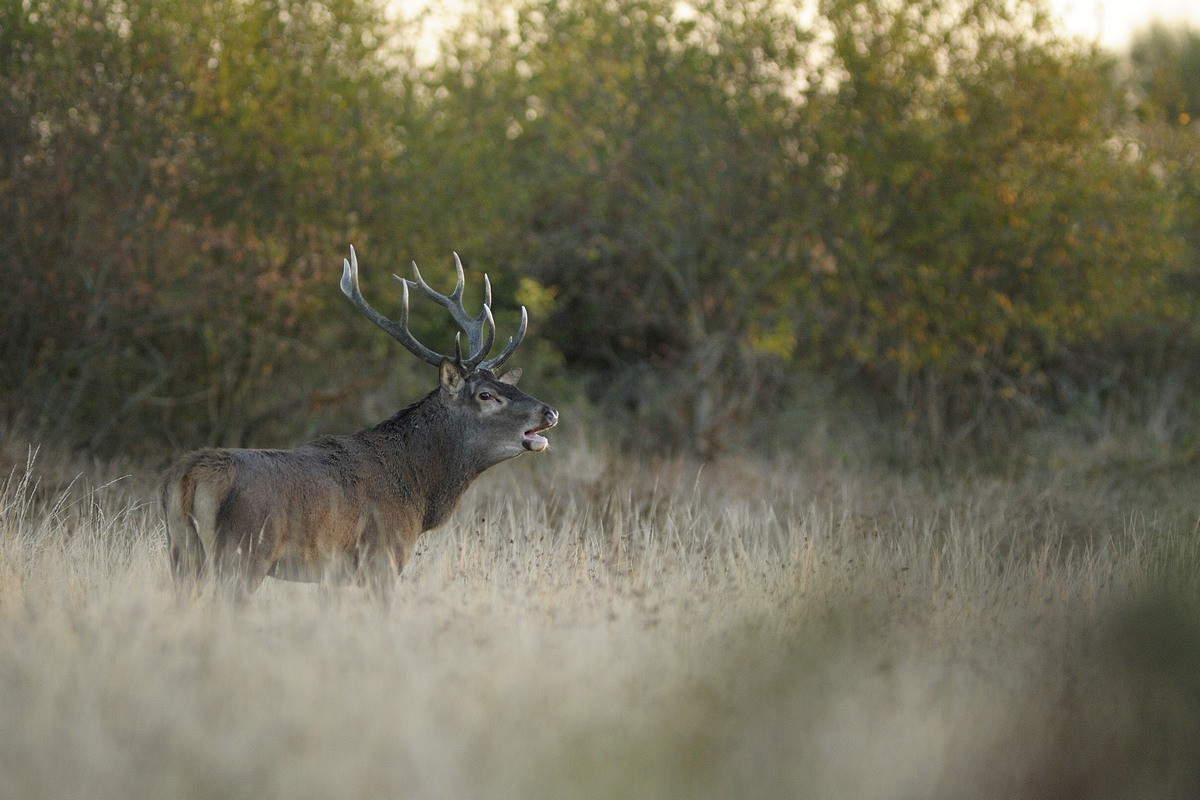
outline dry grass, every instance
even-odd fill
[[[0,798],[704,798],[950,798],[1191,797],[1200,789],[1200,639],[1196,610],[1199,501],[1174,477],[1138,480],[1110,471],[1032,468],[1015,477],[907,475],[805,462],[730,461],[702,469],[684,462],[629,462],[582,445],[495,469],[473,488],[449,526],[427,537],[390,608],[380,608],[358,592],[270,582],[245,608],[212,597],[181,604],[171,591],[148,475],[113,481],[114,470],[93,466],[72,483],[73,466],[42,458],[26,466],[18,443],[5,444],[14,469],[0,491]]]

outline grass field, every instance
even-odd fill
[[[621,457],[583,442],[493,469],[471,490],[449,525],[426,537],[389,608],[358,592],[270,582],[242,608],[210,596],[181,603],[170,589],[151,473],[121,477],[120,467],[76,465],[9,440],[0,494],[0,798],[1143,798],[1200,796],[1200,496],[1195,464],[1128,467],[1096,448],[1040,443],[1038,462],[1000,472],[896,473],[811,454],[791,460],[732,457],[711,465]]]

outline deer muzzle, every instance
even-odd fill
[[[549,444],[548,439],[540,433],[556,425],[559,417],[557,410],[548,406],[544,406],[541,413],[541,424],[525,431],[522,438],[522,444],[525,449],[532,452],[540,452],[546,449]]]

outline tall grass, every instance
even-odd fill
[[[634,460],[586,444],[497,468],[483,477],[445,528],[425,537],[389,608],[356,591],[270,582],[242,608],[209,595],[183,603],[171,591],[150,477],[96,465],[78,468],[7,443],[11,470],[0,489],[0,798],[408,798],[659,797],[936,798],[1191,797],[1200,789],[1200,633],[1196,606],[1199,504],[1178,475],[1140,480],[1109,470],[1030,467],[1007,476],[900,474],[809,459],[732,459],[702,468],[685,461]]]

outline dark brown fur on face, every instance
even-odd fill
[[[527,452],[539,452],[548,446],[541,432],[557,424],[558,411],[516,388],[519,369],[498,376],[492,371],[512,352],[520,338],[510,343],[501,357],[484,363],[483,332],[468,330],[473,356],[439,357],[440,384],[431,394],[385,421],[349,436],[325,436],[294,450],[208,449],[184,455],[164,477],[162,497],[172,572],[180,584],[194,584],[209,574],[239,597],[253,592],[267,575],[288,580],[356,582],[386,593],[407,561],[420,534],[443,524],[473,480],[489,467]],[[461,298],[461,267],[459,288],[446,300]],[[491,319],[487,306],[477,320]]]

